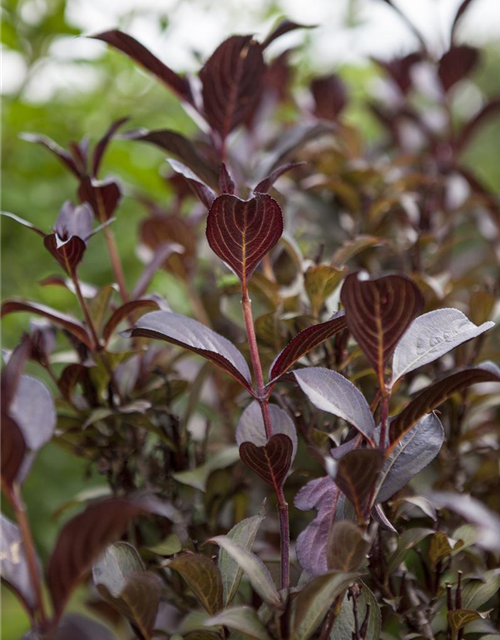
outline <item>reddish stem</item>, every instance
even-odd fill
[[[251,308],[251,303],[246,285],[242,282],[242,308],[249,346],[251,360],[257,388],[257,399],[260,405],[266,434],[268,440],[272,437],[273,433],[269,409],[269,393],[266,392],[258,348]],[[290,542],[288,505],[286,501],[282,487],[275,487],[278,504],[278,510],[280,526],[281,584],[282,589],[289,590],[290,578],[289,574],[290,568]]]
[[[14,511],[17,523],[18,523],[24,548],[27,565],[30,578],[35,594],[37,609],[42,625],[46,624],[47,620],[41,588],[41,583],[33,539],[28,519],[27,519],[25,506],[20,491],[19,485],[14,484],[11,491],[5,492]]]
[[[81,290],[78,278],[76,271],[72,271],[71,276],[72,280],[74,284],[77,297],[88,327],[91,333],[94,344],[94,349],[99,349],[100,343],[96,329],[91,316],[86,302]]]

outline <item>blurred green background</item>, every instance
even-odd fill
[[[299,21],[321,24],[320,29],[292,36],[291,44],[301,44],[294,57],[299,63],[294,81],[299,92],[313,73],[339,70],[355,99],[346,116],[358,124],[369,141],[378,135],[377,125],[362,107],[362,98],[368,94],[377,74],[362,46],[354,59],[339,54],[329,41],[339,36],[338,48],[357,41],[372,27],[375,47],[380,37],[376,24],[370,28],[371,11],[378,22],[394,18],[380,13],[380,0],[347,1],[337,3],[317,1],[309,21],[302,15],[305,2],[239,2],[235,0],[213,3],[197,0],[178,2],[100,2],[89,0],[4,0],[2,7],[3,77],[2,150],[2,209],[17,214],[48,231],[64,201],[75,197],[76,181],[53,156],[40,147],[19,139],[20,132],[35,132],[48,135],[64,146],[87,135],[95,142],[114,119],[127,115],[132,117],[128,127],[169,128],[188,133],[195,127],[175,98],[155,80],[138,70],[130,60],[99,43],[80,36],[115,26],[130,31],[179,71],[197,69],[199,53],[204,56],[232,31],[265,33],[271,24],[284,13]],[[133,283],[143,267],[135,254],[137,225],[146,212],[130,195],[141,193],[167,205],[170,193],[162,176],[167,169],[162,152],[146,145],[117,140],[109,148],[101,175],[111,173],[121,178],[126,194],[113,225],[128,282]],[[42,559],[49,553],[58,525],[52,516],[55,510],[80,490],[102,485],[102,481],[77,460],[50,444],[42,451],[24,488],[36,541]],[[59,287],[41,287],[39,280],[58,271],[55,261],[43,248],[41,238],[9,219],[2,219],[2,299],[19,296],[51,305],[63,311],[78,313],[73,295]],[[499,123],[495,121],[484,128],[468,152],[467,161],[487,185],[497,191],[500,184]],[[500,93],[500,47],[491,34],[480,34],[485,50],[484,64],[473,77],[484,97]],[[109,282],[112,275],[101,235],[94,238],[80,271],[82,280],[98,285]],[[26,616],[6,588],[2,588],[2,639],[15,640],[29,627]],[[2,328],[3,348],[12,349],[29,323],[27,314],[7,316]],[[154,289],[165,295],[174,310],[187,311],[175,281],[164,273],[157,276]],[[412,46],[411,38],[399,23],[401,33],[394,34],[393,52]],[[192,49],[181,49],[179,34],[188,33],[193,26]],[[484,16],[476,9],[471,25],[488,20],[488,7],[483,3]],[[169,44],[172,21],[178,36]],[[468,33],[474,41],[474,29],[469,25]],[[195,15],[198,22],[189,24]]]

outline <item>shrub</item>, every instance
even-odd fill
[[[66,150],[41,135],[24,136],[55,154],[76,179],[78,204],[65,202],[49,234],[13,214],[4,214],[36,232],[61,271],[42,284],[65,287],[79,299],[82,320],[29,300],[5,300],[2,314],[25,312],[41,317],[11,353],[2,375],[2,487],[17,522],[3,517],[2,577],[23,603],[33,628],[27,638],[123,637],[125,619],[135,637],[294,639],[463,638],[465,625],[481,638],[493,632],[499,579],[500,523],[497,510],[498,432],[494,402],[500,371],[491,361],[498,355],[498,343],[488,339],[498,286],[498,213],[497,200],[462,162],[462,153],[482,123],[499,109],[499,100],[488,102],[471,120],[457,124],[451,107],[454,88],[479,63],[479,50],[456,43],[456,26],[469,4],[464,1],[457,14],[447,51],[436,59],[421,37],[419,51],[389,62],[377,61],[394,90],[393,102],[367,104],[386,132],[379,145],[368,148],[344,114],[350,99],[341,77],[331,75],[311,80],[308,109],[297,109],[296,122],[284,122],[280,111],[294,103],[288,52],[269,62],[267,45],[299,25],[285,20],[261,43],[249,36],[232,36],[218,47],[199,72],[201,93],[127,34],[114,30],[96,36],[144,67],[177,95],[201,127],[192,140],[172,130],[122,132],[127,118],[115,122],[93,148],[72,142]],[[100,178],[102,156],[117,135],[158,146],[177,158],[169,160],[175,197],[167,209],[142,197],[148,212],[139,229],[140,254],[147,256],[144,271],[133,287],[126,281],[112,231],[123,190],[116,178]],[[74,502],[86,504],[62,526],[44,571],[36,553],[21,489],[37,451],[51,439],[98,469],[107,483],[106,495],[76,495]],[[79,279],[80,264],[91,259],[93,234],[103,233],[116,283],[97,290]],[[174,313],[165,299],[148,291],[156,271],[173,273],[183,287],[195,318]],[[65,611],[73,591],[81,582],[93,582],[86,605],[108,625]],[[432,71],[439,95],[418,95],[413,72],[420,65]],[[23,373],[28,359],[37,362],[52,379],[56,401],[44,383]],[[448,119],[438,130],[427,118],[432,107]],[[456,250],[472,227],[472,250]]]

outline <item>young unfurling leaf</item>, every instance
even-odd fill
[[[280,208],[277,202],[267,194],[257,194],[247,202],[233,195],[226,194],[218,197],[213,203],[207,219],[207,240],[214,253],[226,263],[236,274],[245,287],[252,274],[262,259],[277,243],[283,232],[283,219]]]

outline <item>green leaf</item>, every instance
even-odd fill
[[[168,568],[172,569],[178,572],[186,582],[202,605],[210,615],[214,615],[222,609],[222,582],[220,572],[214,563],[206,556],[199,554],[186,553],[177,557],[169,563]]]
[[[182,550],[182,544],[179,538],[176,534],[171,534],[161,542],[154,546],[148,548],[148,550],[158,555],[165,556],[169,556],[179,552]]]
[[[439,561],[450,555],[455,548],[459,548],[464,545],[459,541],[455,543],[453,547],[452,546],[449,539],[444,532],[438,531],[431,538],[429,549],[429,557],[432,567],[436,567]]]
[[[221,547],[218,564],[222,578],[224,597],[224,605],[228,606],[236,595],[243,572],[240,566],[224,548]],[[265,518],[265,511],[263,507],[261,512],[256,516],[245,519],[233,527],[229,532],[227,537],[233,540],[251,552],[252,547],[261,524]]]
[[[294,612],[293,631],[291,637],[295,640],[308,640],[313,634],[322,621],[335,600],[350,583],[356,578],[356,574],[349,574],[338,572],[330,572],[314,579],[305,586],[294,601]]]
[[[220,613],[216,616],[204,622],[208,626],[225,626],[232,630],[242,633],[246,637],[256,640],[272,640],[263,624],[254,610],[247,606],[243,606],[228,609]]]
[[[327,550],[328,564],[328,568],[332,570],[348,572],[356,570],[361,564],[365,558],[371,543],[365,536],[362,530],[352,522],[346,521],[341,521],[334,524],[330,533]]]
[[[171,475],[179,482],[191,486],[204,492],[206,489],[206,485],[209,476],[213,471],[231,466],[239,459],[239,452],[238,447],[234,446],[222,450],[210,456],[208,461],[203,465],[193,470],[178,472]]]
[[[253,553],[234,540],[227,536],[218,536],[210,540],[227,552],[238,564],[246,574],[254,590],[267,602],[271,605],[278,607],[282,604],[279,594],[271,576],[267,568],[262,561]]]
[[[381,629],[381,618],[380,609],[376,599],[370,589],[363,582],[358,582],[361,592],[357,600],[358,620],[360,626],[366,615],[369,606],[368,620],[366,634],[363,640],[379,640]],[[353,605],[352,600],[345,595],[340,612],[335,621],[329,640],[345,640],[350,639],[355,628]]]
[[[473,579],[469,581],[462,591],[462,606],[466,609],[477,609],[483,605],[495,595],[500,589],[500,574],[498,570],[492,570],[483,574],[481,579]]]
[[[399,566],[404,559],[408,550],[409,550],[420,542],[426,537],[434,533],[433,529],[423,528],[414,528],[408,530],[403,533],[400,539],[396,550],[388,561],[387,572],[388,575],[392,574]]]
[[[312,313],[316,318],[324,303],[335,290],[341,281],[346,271],[325,265],[311,266],[304,275],[304,283],[305,289],[310,301]]]

